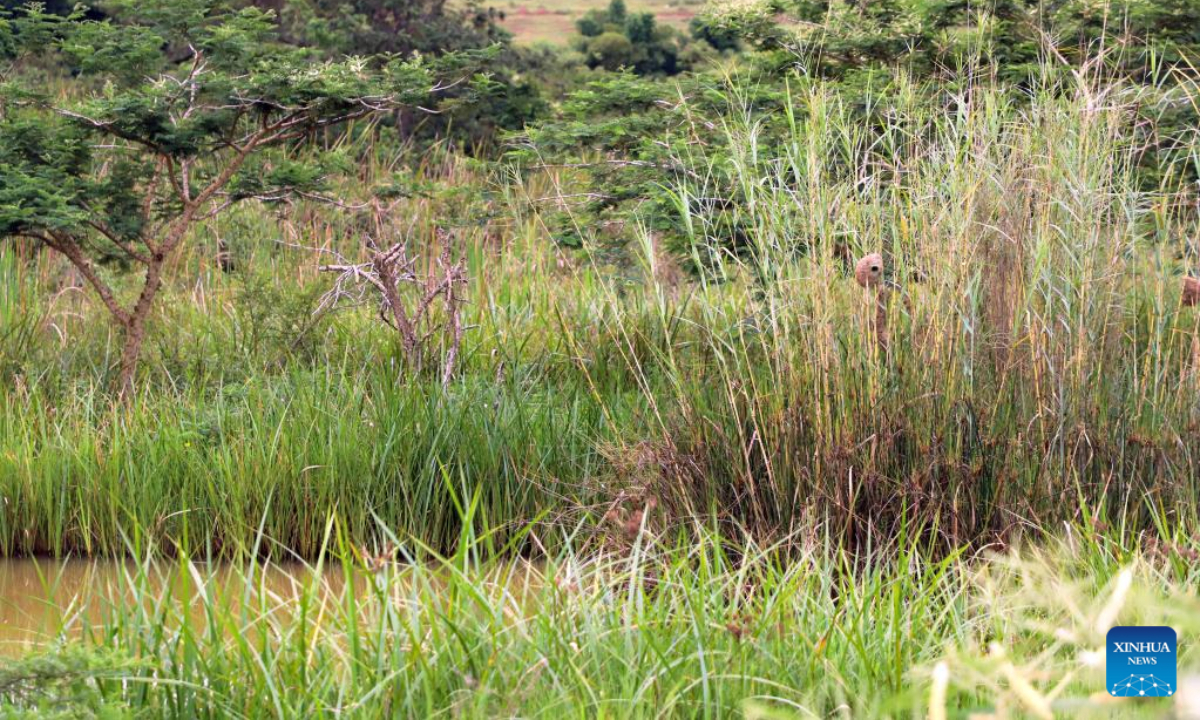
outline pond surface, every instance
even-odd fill
[[[247,590],[244,573],[232,565],[195,563],[192,573],[168,562],[139,578],[140,567],[133,560],[20,558],[0,560],[0,656],[14,657],[24,654],[61,636],[77,637],[85,626],[100,626],[119,602],[127,609],[134,605],[132,587],[141,584],[151,590],[150,597],[158,596],[169,587],[176,598],[194,598],[202,586],[213,592],[220,602],[237,604]],[[287,606],[314,580],[314,569],[297,562],[258,566],[251,591],[254,597],[263,597],[269,605]],[[318,586],[323,594],[335,597],[346,585],[342,569],[338,566],[324,570]],[[198,605],[192,613],[197,621],[202,621],[203,608]]]
[[[18,657],[61,638],[78,639],[88,630],[99,633],[114,616],[143,612],[153,615],[165,611],[168,625],[177,628],[186,618],[193,629],[202,630],[216,608],[220,617],[245,621],[246,625],[225,627],[222,632],[243,634],[264,627],[258,620],[289,627],[305,597],[322,612],[350,602],[362,612],[373,606],[367,599],[383,597],[388,605],[416,602],[417,596],[440,597],[445,589],[445,571],[418,566],[386,563],[387,572],[379,576],[362,569],[354,570],[352,587],[341,565],[334,563],[319,571],[302,562],[260,563],[253,566],[214,563],[165,561],[145,568],[132,560],[102,559],[60,559],[36,558],[0,559],[0,657]],[[472,586],[503,595],[514,608],[523,608],[527,592],[535,594],[544,581],[540,564],[513,560],[472,575]],[[374,565],[373,572],[386,566]]]

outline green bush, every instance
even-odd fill
[[[658,24],[652,13],[628,13],[623,0],[613,0],[607,9],[591,10],[576,22],[580,37],[575,45],[585,54],[588,66],[611,71],[626,68],[640,75],[673,75],[691,68],[690,64],[681,62],[681,56],[693,61],[702,57],[695,53],[681,54],[688,46],[686,38],[672,28]]]
[[[633,46],[630,40],[620,33],[609,31],[593,38],[588,44],[587,49],[589,65],[602,67],[608,70],[617,70],[621,68],[631,66],[633,57]]]

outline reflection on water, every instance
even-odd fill
[[[194,602],[202,591],[218,603],[237,605],[247,597],[247,591],[265,609],[288,606],[314,581],[313,568],[300,563],[258,565],[249,589],[243,571],[226,564],[165,565],[162,570],[144,571],[132,560],[23,558],[0,560],[0,656],[16,656],[61,637],[77,638],[85,626],[100,626],[119,602],[126,611],[133,606],[134,586],[151,590],[142,597],[159,598],[168,588],[177,602],[190,602],[189,614],[201,622],[204,605]],[[316,586],[321,594],[335,598],[346,586],[341,567],[325,570]]]

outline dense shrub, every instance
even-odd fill
[[[607,8],[591,10],[576,22],[580,37],[576,46],[585,54],[589,67],[610,70],[629,69],[640,75],[673,75],[689,68],[688,64],[681,61],[688,39],[672,28],[658,24],[652,13],[629,13],[623,0],[613,0]]]

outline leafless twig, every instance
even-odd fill
[[[448,385],[456,368],[464,330],[461,314],[467,277],[465,259],[455,256],[451,235],[439,228],[438,237],[441,250],[432,267],[424,271],[417,269],[417,258],[410,256],[406,240],[394,241],[384,249],[378,239],[391,234],[390,208],[375,200],[373,204],[374,232],[365,235],[369,256],[365,262],[353,263],[334,253],[339,262],[320,265],[319,271],[337,274],[333,286],[320,301],[318,313],[345,301],[362,302],[366,293],[372,291],[378,295],[380,319],[397,332],[407,363],[413,370],[420,372],[430,353],[430,340],[440,334],[443,339],[439,374],[444,385]],[[435,317],[434,309],[439,303],[444,311],[441,318]]]

